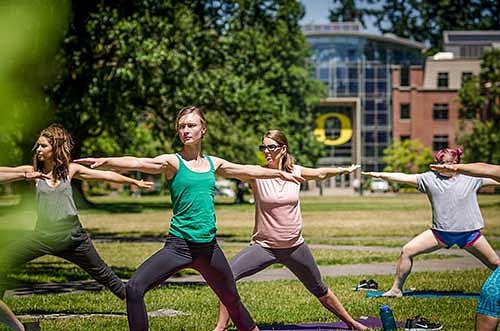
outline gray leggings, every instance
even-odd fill
[[[97,281],[111,290],[115,295],[121,299],[125,299],[125,285],[121,280],[108,266],[101,258],[93,245],[91,240],[86,233],[80,231],[78,240],[69,239],[65,241],[58,241],[46,240],[46,236],[35,231],[31,234],[21,239],[14,242],[10,245],[2,252],[0,272],[0,297],[4,295],[5,290],[10,287],[6,282],[6,273],[10,272],[28,262],[44,255],[51,255],[63,258],[79,266]]]
[[[250,276],[262,270],[275,263],[281,263],[291,270],[310,292],[318,298],[323,296],[327,293],[328,288],[321,278],[321,274],[315,261],[307,244],[303,243],[295,247],[279,249],[273,248],[266,248],[256,244],[251,245],[236,255],[231,259],[230,264],[235,280]]]
[[[144,298],[145,293],[150,289],[158,285],[180,270],[186,268],[192,268],[199,271],[208,284],[227,308],[230,316],[239,331],[247,331],[255,328],[255,324],[240,299],[233,276],[228,263],[222,251],[215,240],[208,243],[193,243],[181,238],[170,235],[166,238],[165,246],[150,257],[139,267],[127,284],[127,308],[129,327],[131,331],[143,331],[148,330],[148,320]]]

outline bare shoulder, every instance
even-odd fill
[[[172,154],[162,154],[157,156],[152,159],[154,163],[162,163],[166,169],[168,171],[177,170],[179,167],[179,161],[176,155],[171,153]]]
[[[80,164],[74,163],[73,162],[69,164],[68,169],[69,174],[69,178],[72,179],[74,175],[86,170],[86,169],[90,169]]]
[[[219,157],[209,155],[211,156],[208,157],[210,157],[214,165],[215,169],[218,169],[221,165],[228,164],[229,162]]]

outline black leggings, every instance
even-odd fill
[[[28,262],[44,255],[51,255],[63,258],[79,266],[97,281],[111,290],[115,295],[121,299],[125,299],[125,285],[117,275],[109,268],[96,251],[90,238],[86,234],[79,240],[70,240],[64,243],[58,242],[57,245],[50,241],[45,240],[45,237],[39,233],[35,232],[30,235],[14,242],[10,245],[2,252],[0,274],[0,298],[9,286],[6,282],[6,274]]]
[[[227,308],[230,316],[239,331],[247,331],[255,328],[255,324],[248,312],[241,302],[230,267],[222,251],[216,241],[201,244],[189,242],[184,239],[169,235],[166,240],[164,247],[146,260],[138,269],[127,284],[127,311],[130,330],[135,331],[141,331],[148,330],[148,320],[144,297],[145,293],[150,289],[156,286],[180,270],[186,268],[192,268],[199,271],[208,284]]]

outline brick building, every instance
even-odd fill
[[[459,103],[458,96],[458,91],[466,78],[480,73],[480,58],[487,49],[494,47],[500,47],[500,31],[445,31],[443,35],[444,51],[426,59],[424,66],[394,66],[392,72],[392,140],[417,139],[434,151],[446,147],[455,147],[457,135],[463,132],[458,116]]]

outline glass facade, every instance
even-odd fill
[[[422,64],[421,46],[391,38],[366,34],[354,31],[350,33],[333,33],[326,30],[324,34],[318,33],[318,29],[310,30],[305,28],[306,36],[313,50],[312,60],[315,68],[314,77],[324,82],[328,89],[328,100],[333,100],[331,104],[321,106],[318,110],[318,116],[327,112],[339,112],[345,114],[349,113],[352,119],[354,110],[340,107],[335,105],[335,99],[342,98],[356,98],[360,104],[361,148],[361,161],[364,171],[382,171],[384,166],[382,158],[384,149],[388,147],[391,142],[392,117],[391,104],[391,65],[398,65],[405,66]],[[349,164],[354,160],[352,153],[351,141],[342,145],[332,146],[325,146],[326,157],[319,162],[332,165]],[[331,123],[325,123],[325,131],[327,135],[336,135],[334,129],[336,125],[335,118],[331,118]]]

